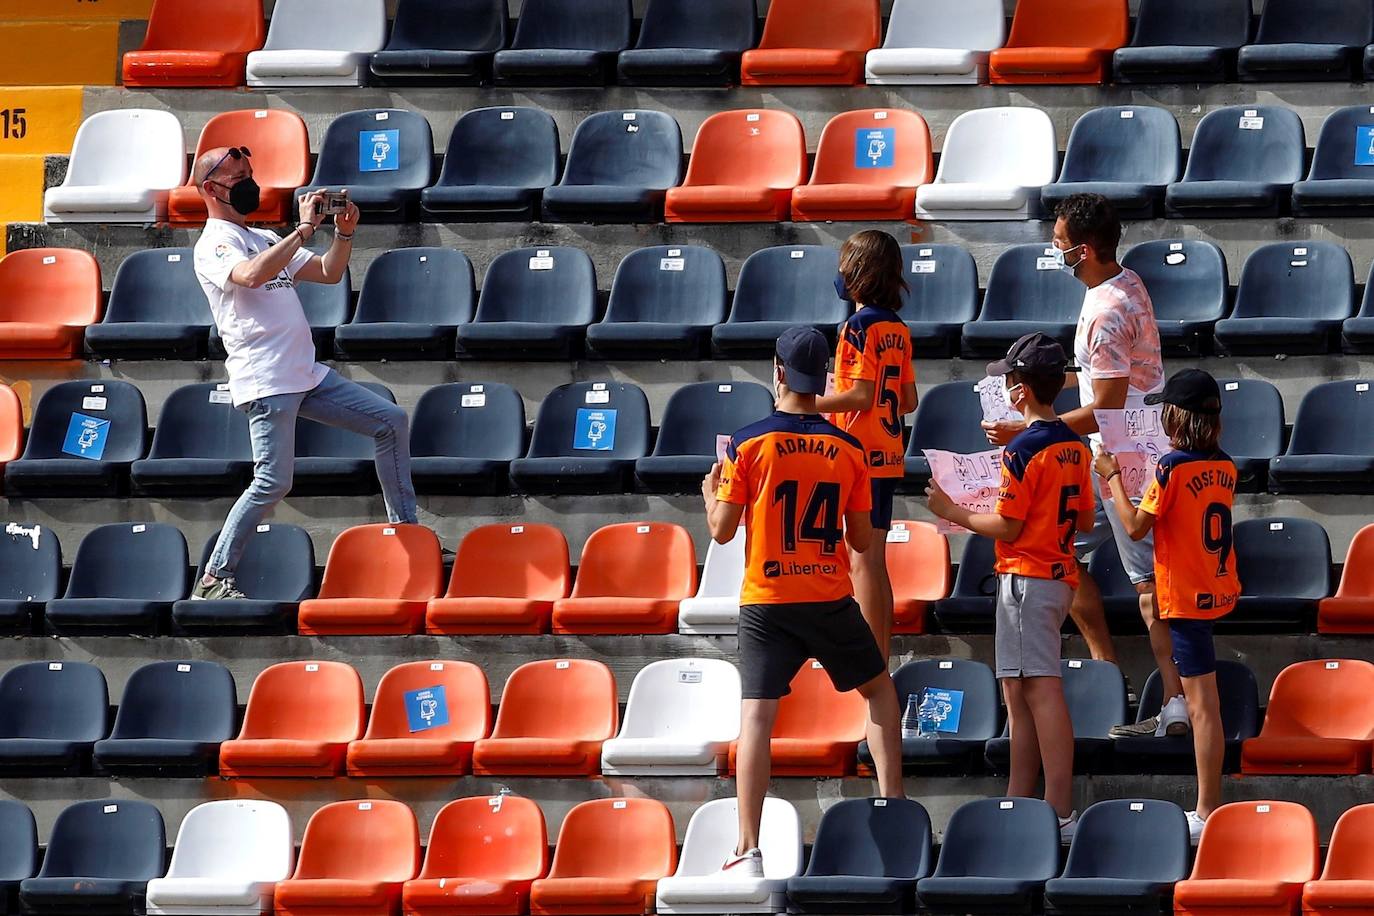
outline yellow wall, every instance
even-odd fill
[[[153,0],[5,0],[0,10],[7,21],[32,20],[69,20],[94,21],[145,20],[148,16]]]
[[[0,21],[0,47],[6,51],[0,58],[0,85],[115,85],[117,71],[119,21],[111,20],[91,22],[56,21]]]

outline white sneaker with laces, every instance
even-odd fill
[[[1067,817],[1062,817],[1058,818],[1058,823],[1061,841],[1062,844],[1071,844],[1073,838],[1075,833],[1078,820],[1078,814],[1076,810]]]
[[[761,851],[756,847],[746,850],[743,854],[732,855],[726,859],[719,872],[720,876],[730,878],[753,879],[762,879],[764,875]]]
[[[1186,812],[1186,817],[1192,845],[1196,846],[1199,842],[1206,824],[1206,820],[1200,817],[1195,810]]]
[[[1187,735],[1191,729],[1185,698],[1180,695],[1172,698],[1164,705],[1159,716],[1159,725],[1155,736],[1178,736]]]

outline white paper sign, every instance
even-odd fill
[[[983,414],[983,420],[990,423],[1006,421],[1018,421],[1022,419],[1020,413],[1006,403],[1006,395],[1005,376],[988,376],[974,386],[974,390],[978,392]]]
[[[1159,460],[1172,449],[1169,439],[1164,433],[1160,417],[1162,405],[1148,406],[1139,397],[1129,397],[1123,410],[1094,410],[1104,448],[1115,455],[1122,470],[1122,481],[1128,496],[1134,499],[1142,497],[1149,481],[1153,479]],[[1104,486],[1103,497],[1109,498],[1110,490]]]
[[[968,455],[934,449],[922,449],[929,464],[933,481],[958,505],[974,513],[994,513],[1000,487],[1002,470],[1001,449],[993,449]],[[962,532],[963,528],[942,519],[937,522],[937,529],[947,534]]]
[[[731,440],[731,436],[727,434],[718,434],[716,437],[716,460],[723,463],[726,458],[728,448]]]

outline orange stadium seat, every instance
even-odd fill
[[[548,660],[525,663],[513,672],[505,685],[491,737],[476,742],[473,753],[473,771],[475,775],[589,776],[599,774],[602,742],[614,736],[618,725],[618,698],[614,676],[608,667],[600,662],[582,659]]]
[[[365,734],[347,747],[346,770],[349,776],[370,776],[463,775],[469,770],[473,742],[487,736],[491,726],[491,697],[486,677],[480,668],[468,662],[435,660],[405,663],[388,670],[379,683]]]
[[[0,359],[71,359],[80,357],[86,326],[100,321],[102,310],[101,271],[92,254],[80,250],[55,248],[36,248],[14,251],[0,259]]]
[[[19,458],[24,446],[23,406],[16,392],[8,385],[0,384],[0,472],[3,472],[4,465]]]
[[[887,563],[894,596],[893,633],[924,633],[928,606],[933,602],[947,597],[952,587],[952,573],[948,540],[932,523],[918,521],[894,521],[887,535]]]
[[[679,603],[695,594],[697,583],[696,553],[691,536],[682,526],[657,522],[630,522],[605,526],[594,532],[585,544],[571,596],[554,602],[552,618],[554,634],[657,634],[676,633]]]
[[[503,634],[538,634],[548,632],[554,602],[568,595],[571,579],[568,543],[560,530],[548,525],[529,523],[518,525],[493,524],[481,526],[468,533],[459,544],[446,594],[427,603],[425,632],[437,635]]]
[[[200,0],[155,0],[150,11],[146,35],[140,49],[125,53],[122,64],[123,85],[134,87],[234,87],[244,85],[246,55],[261,48],[265,39],[265,19],[261,0],[223,0],[215,5],[212,16]]]
[[[351,527],[341,533],[330,549],[318,597],[300,603],[297,628],[302,635],[404,635],[418,633],[422,627],[428,601],[438,595],[443,587],[443,567],[440,542],[432,530],[421,525],[384,523]]]
[[[362,683],[356,671],[347,664],[325,661],[301,661],[276,664],[264,670],[253,683],[239,736],[220,745],[220,772],[222,776],[256,777],[279,776],[328,777],[342,773],[348,743],[359,738],[363,730],[364,698]]]
[[[1274,681],[1260,735],[1242,744],[1241,769],[1243,774],[1351,775],[1369,773],[1371,764],[1371,742],[1374,738],[1374,705],[1369,702],[1374,693],[1374,664],[1360,660],[1318,660],[1295,663],[1284,669]]]
[[[738,110],[715,113],[706,119],[698,130],[683,185],[668,190],[665,205],[666,222],[768,222],[788,219],[793,189],[807,177],[807,157],[804,130],[799,120],[788,112],[773,110]]]
[[[1324,869],[1319,879],[1306,883],[1302,895],[1303,914],[1349,914],[1374,912],[1374,805],[1364,804],[1349,809],[1341,815],[1332,834]]]
[[[914,111],[874,109],[842,113],[832,118],[823,130],[810,183],[796,188],[792,196],[792,219],[799,221],[852,220],[909,220],[914,218],[915,187],[932,181],[934,168],[929,128],[923,117]]]
[[[402,802],[380,799],[368,801],[342,801],[328,804],[316,811],[307,824],[294,875],[275,885],[275,913],[279,916],[394,916],[399,913],[403,884],[415,877],[420,861],[418,825],[411,810]]]
[[[248,218],[249,222],[271,224],[285,223],[290,219],[296,189],[306,184],[309,178],[310,149],[307,128],[299,114],[281,109],[251,109],[225,112],[213,116],[204,126],[197,145],[196,158],[211,149],[223,147],[247,147],[250,151],[254,179],[261,188],[260,206]],[[196,186],[189,182],[170,191],[168,209],[170,223],[181,225],[200,225],[207,219],[206,209]]]
[[[1174,891],[1175,916],[1291,916],[1296,913],[1305,883],[1316,877],[1319,859],[1317,828],[1311,812],[1299,804],[1281,801],[1227,803],[1214,811],[1207,821],[1190,878],[1176,884]]]
[[[744,51],[741,63],[741,85],[854,85],[863,83],[866,54],[881,43],[881,14],[878,0],[773,0],[769,7],[760,44],[756,49]]]
[[[533,882],[529,909],[534,916],[638,916],[654,912],[658,879],[672,875],[676,867],[676,835],[673,819],[666,805],[651,798],[603,798],[582,802],[570,810],[562,824],[549,877]]]
[[[989,63],[989,81],[993,84],[1097,84],[1104,81],[1114,51],[1128,42],[1128,9],[1126,0],[1020,0],[1016,7],[1011,30],[1006,46],[991,52]]]
[[[405,916],[520,916],[528,911],[531,884],[548,870],[548,838],[543,814],[538,805],[527,798],[512,795],[460,798],[445,805],[435,817],[419,878],[406,882],[401,895]]]
[[[805,664],[790,684],[791,692],[781,699],[771,738],[772,775],[808,777],[849,775],[855,771],[858,742],[864,739],[868,705],[857,691],[838,693],[820,663],[813,660]],[[737,742],[732,742],[729,751],[729,774],[736,774]]]
[[[1357,532],[1350,545],[1342,571],[1340,583],[1334,596],[1322,599],[1318,604],[1317,623],[1318,632],[1324,634],[1374,634],[1374,525],[1368,525]]]

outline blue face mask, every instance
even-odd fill
[[[835,288],[837,295],[841,300],[852,303],[854,299],[849,293],[843,273],[837,272],[834,283]]]
[[[1083,247],[1082,244],[1066,250],[1057,248],[1057,246],[1051,245],[1052,250],[1057,269],[1068,272],[1072,275],[1075,274],[1076,269],[1083,261],[1083,256],[1071,266],[1066,260],[1066,256],[1069,251],[1074,251]]]

